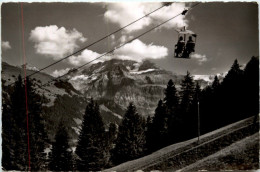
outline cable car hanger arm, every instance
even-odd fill
[[[187,9],[183,10],[184,11],[180,14],[185,15],[188,11],[188,9]]]

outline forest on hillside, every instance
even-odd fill
[[[153,116],[149,116],[146,120],[143,114],[139,114],[134,104],[130,103],[123,115],[122,113],[123,118],[119,126],[112,122],[108,125],[110,129],[106,130],[100,111],[98,102],[92,97],[86,105],[85,111],[75,152],[72,150],[68,133],[68,126],[65,125],[62,118],[57,122],[57,130],[53,140],[49,138],[42,106],[46,99],[43,95],[39,95],[33,87],[34,81],[27,77],[24,81],[20,75],[14,85],[6,90],[10,94],[2,97],[3,106],[2,109],[2,166],[3,170],[34,171],[44,171],[48,170],[55,171],[99,171],[149,154],[159,149],[169,145],[196,137],[200,134],[204,134],[224,126],[248,117],[254,116],[256,123],[259,110],[259,57],[252,57],[243,70],[236,59],[222,82],[215,76],[213,83],[202,89],[198,82],[195,82],[188,70],[181,83],[181,87],[180,91],[177,90],[173,81],[169,80],[162,100],[158,100],[158,104]],[[28,101],[28,110],[26,107],[26,98]],[[46,152],[46,148],[50,148],[50,152]],[[28,121],[26,117],[28,111]],[[199,120],[200,126],[197,125]],[[5,86],[1,88],[7,89]],[[26,82],[26,89],[24,82]]]

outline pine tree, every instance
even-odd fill
[[[223,106],[221,104],[223,97],[221,91],[222,88],[219,80],[217,76],[216,77],[215,75],[214,80],[210,88],[211,88],[210,97],[208,108],[211,109],[210,117],[209,121],[211,121],[212,130],[213,129],[217,129],[219,125],[224,125],[223,120],[224,116],[222,116],[222,109],[219,107]]]
[[[179,102],[179,98],[177,92],[177,90],[172,80],[169,80],[168,84],[167,85],[167,89],[166,87],[164,94],[165,92],[165,95],[164,102],[167,108],[168,109],[172,111],[175,109],[177,109]]]
[[[76,149],[76,153],[78,157],[77,164],[77,170],[84,171],[95,171],[100,170],[106,166],[108,162],[108,159],[103,157],[107,157],[107,153],[105,148],[103,147],[107,145],[104,141],[104,131],[105,133],[104,125],[99,110],[99,104],[95,103],[93,99],[92,98],[88,104],[87,103],[85,114],[83,118],[82,129],[81,127],[80,135],[78,140],[78,144]]]
[[[187,73],[184,78],[184,80],[182,80],[181,87],[181,93],[180,91],[181,97],[181,110],[184,112],[188,112],[191,104],[192,102],[194,91],[194,81],[192,77],[188,71],[187,72]]]
[[[28,143],[28,137],[27,132],[29,133],[30,149],[30,158],[31,170],[37,171],[38,170],[44,170],[45,163],[46,157],[44,153],[44,149],[47,141],[47,136],[44,129],[43,120],[41,117],[41,96],[36,94],[31,82],[27,77],[26,82],[26,88],[22,81],[21,76],[18,76],[18,80],[15,82],[14,89],[10,96],[10,116],[12,120],[10,126],[12,129],[12,136],[9,137],[15,142],[9,146],[13,146],[12,149],[13,169],[11,170],[17,170],[22,171],[29,170],[29,166]],[[27,93],[28,107],[28,126],[29,130],[27,130],[27,118],[26,109],[25,92]]]
[[[216,92],[218,91],[216,90],[218,90],[220,86],[220,82],[217,76],[216,77],[215,75],[214,80],[211,87],[212,87],[213,91]]]
[[[33,84],[30,79],[26,78],[28,102],[28,119],[29,129],[30,149],[30,158],[31,170],[35,171],[44,170],[45,170],[47,166],[46,158],[46,154],[44,151],[48,142],[47,134],[46,134],[44,125],[44,121],[42,115],[42,106],[43,98],[39,95],[35,93],[35,89],[33,88]]]
[[[13,137],[14,127],[13,122],[13,117],[8,108],[6,104],[3,103],[2,118],[2,158],[2,164],[3,170],[11,170],[15,169],[15,163],[14,165],[15,160],[14,153],[14,148],[15,140]]]
[[[166,112],[166,107],[162,100],[159,100],[157,107],[155,110],[155,114],[153,118],[152,123],[148,125],[147,138],[147,147],[149,152],[151,152],[158,149],[163,147],[167,145],[168,141],[168,116]]]
[[[243,79],[241,78],[240,78],[243,73],[243,72],[240,68],[240,66],[237,59],[236,58],[233,64],[227,74],[223,80],[223,84],[225,84],[231,82],[237,82],[239,78],[240,79]]]
[[[116,146],[113,152],[113,159],[115,164],[117,164],[137,158],[138,158],[144,154],[145,148],[145,122],[144,118],[139,115],[136,110],[135,106],[131,103],[130,103],[125,114],[122,122],[120,126],[119,125],[119,130],[118,137],[116,141]]]
[[[259,57],[252,57],[250,61],[247,64],[244,70],[244,81],[243,79],[244,85],[244,93],[243,100],[244,98],[245,107],[244,111],[247,115],[248,116],[255,116],[255,118],[256,120],[259,112]]]
[[[182,139],[186,139],[191,137],[192,134],[190,132],[190,123],[195,122],[191,120],[193,119],[192,115],[195,115],[191,113],[191,108],[193,100],[194,94],[194,82],[193,78],[187,70],[187,73],[181,83],[181,89],[180,93],[181,97],[180,110],[180,116],[181,120],[180,120],[179,124],[181,124],[180,134],[181,134],[180,138]]]
[[[212,90],[211,86],[207,86],[201,91],[200,98],[200,120],[202,125],[201,126],[201,133],[205,133],[214,130],[214,125],[220,125],[215,123],[218,123],[216,121],[212,122],[214,117],[215,116],[211,114],[217,109],[211,110],[213,109],[212,105],[213,105],[212,101],[214,100],[212,95]],[[222,106],[217,105],[219,109]]]
[[[73,170],[72,165],[73,165],[72,156],[72,152],[69,146],[68,139],[68,134],[66,128],[62,125],[64,124],[60,123],[58,129],[58,130],[55,136],[55,140],[52,144],[52,150],[51,148],[50,158],[49,169],[52,171],[71,171]]]
[[[240,68],[240,66],[237,60],[235,60],[231,68],[223,80],[222,85],[222,105],[223,109],[222,114],[224,118],[225,115],[225,123],[223,123],[223,125],[243,119],[244,114],[242,110],[244,106],[244,100],[242,100],[242,94],[244,89],[243,82],[243,72]]]
[[[222,84],[225,88],[224,92],[225,91],[232,93],[232,94],[240,90],[241,90],[243,75],[243,70],[240,69],[240,66],[237,60],[238,59],[236,59],[227,74],[224,78]]]
[[[118,132],[118,128],[117,124],[113,123],[110,123],[109,126],[109,130],[106,134],[107,138],[106,137],[107,142],[107,146],[106,146],[109,158],[109,163],[107,167],[109,168],[110,167],[114,166],[111,157],[113,153],[113,149],[115,148],[115,143],[117,136]]]
[[[178,138],[176,131],[178,130],[179,116],[178,109],[179,111],[179,98],[177,90],[172,80],[169,80],[167,87],[165,90],[165,95],[164,102],[166,110],[167,131],[167,136],[163,136],[168,139],[164,139],[165,144],[162,146],[165,146],[174,142],[179,139]]]
[[[13,99],[13,101],[21,101],[21,96],[19,99],[18,96],[22,94],[23,90],[22,89],[22,80],[20,75],[17,80],[14,84],[14,86],[13,90],[9,89],[7,89],[9,88],[4,86],[4,82],[2,82],[2,90],[3,88],[2,97],[3,108],[2,113],[2,166],[3,170],[15,170],[13,169],[19,170],[17,162],[18,162],[19,157],[15,157],[15,149],[17,146],[17,142],[16,142],[18,138],[15,138],[15,136],[19,136],[18,130],[17,126],[15,122],[16,117],[14,113],[16,109],[14,107],[19,107],[15,105],[20,105],[21,107],[21,104],[15,102],[11,103]],[[10,93],[10,97],[9,98],[8,93]],[[20,91],[20,94],[16,94],[19,93]]]
[[[13,137],[15,141],[14,146],[13,155],[15,159],[14,160],[14,169],[11,170],[22,170],[20,171],[28,170],[28,152],[27,145],[28,147],[27,140],[26,117],[25,104],[25,89],[23,85],[21,76],[19,74],[18,79],[15,83],[14,87],[14,91],[11,93],[10,98],[11,102],[10,103],[10,112],[14,120],[12,124],[13,130]]]

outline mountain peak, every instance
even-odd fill
[[[138,71],[141,71],[151,69],[159,69],[155,64],[148,60],[146,60],[140,63],[142,64],[140,65]]]

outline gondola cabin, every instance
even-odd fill
[[[190,58],[190,55],[195,52],[195,47],[197,35],[193,32],[189,30],[186,30],[184,26],[184,29],[177,31],[178,33],[178,41],[176,45],[175,46],[174,57],[177,58]]]

